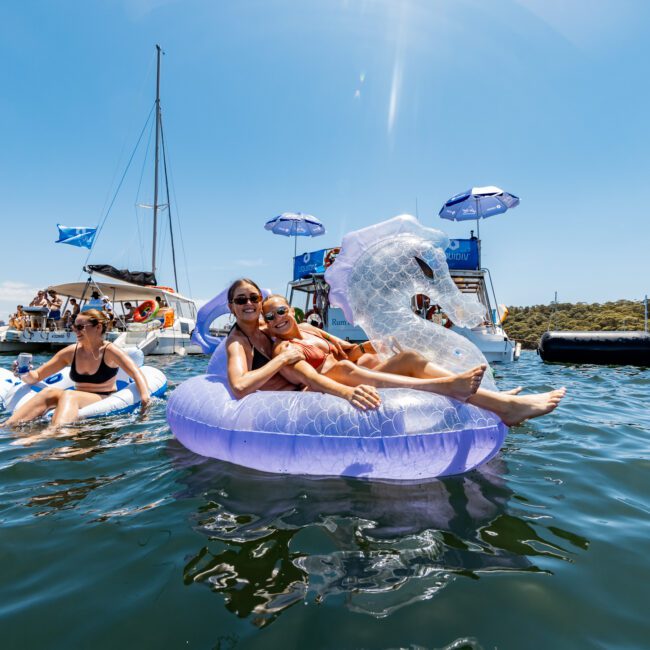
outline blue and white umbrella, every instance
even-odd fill
[[[312,215],[298,212],[298,213],[285,212],[267,222],[264,227],[275,234],[290,237],[294,237],[294,257],[296,256],[297,236],[305,236],[315,237],[325,234],[325,228],[321,221]]]
[[[477,235],[479,235],[478,228],[478,219],[483,218],[488,218],[505,212],[509,209],[517,206],[520,202],[520,198],[494,186],[475,187],[451,197],[442,207],[438,214],[442,218],[458,221],[477,220]]]

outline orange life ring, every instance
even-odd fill
[[[134,310],[133,317],[134,322],[143,323],[150,321],[156,315],[160,307],[156,300],[145,300]]]
[[[164,291],[172,293],[175,293],[175,290],[173,288],[164,286],[153,286],[149,288],[156,289],[158,289]]]

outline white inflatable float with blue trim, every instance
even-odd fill
[[[359,411],[341,398],[313,392],[281,392],[259,391],[237,401],[228,386],[226,349],[208,330],[215,317],[229,312],[225,290],[200,310],[193,339],[207,351],[214,351],[206,374],[185,381],[169,396],[166,416],[174,434],[185,447],[201,455],[268,472],[328,476],[334,475],[393,480],[419,480],[468,471],[497,455],[508,429],[494,413],[438,395],[410,389],[380,389],[382,404],[377,410]],[[417,350],[432,362],[458,373],[486,362],[480,351],[468,339],[413,314],[410,306],[412,296],[425,293],[433,304],[439,304],[454,322],[472,328],[485,318],[484,309],[475,298],[461,294],[449,274],[444,252],[448,241],[442,232],[421,226],[414,217],[404,215],[345,236],[338,258],[326,274],[332,304],[343,308],[349,322],[361,325],[378,349],[400,348]],[[488,370],[481,386],[495,391],[494,379]]]
[[[64,390],[75,390],[75,385],[69,376],[70,368],[68,367],[38,383],[33,385],[26,384],[7,369],[0,368],[0,415],[8,415],[31,399],[42,390],[49,387],[60,388]],[[133,379],[120,368],[116,377],[116,392],[100,401],[80,409],[79,414],[79,420],[129,413],[135,411],[140,405],[140,395]],[[152,397],[162,397],[167,389],[167,379],[161,371],[154,367],[141,365],[144,358],[140,350],[132,352],[126,351],[140,368],[149,388]],[[51,417],[50,411],[45,417]]]

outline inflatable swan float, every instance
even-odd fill
[[[207,332],[213,319],[228,312],[225,290],[200,310],[194,338],[206,351],[215,349],[206,374],[186,381],[172,393],[167,406],[168,423],[181,444],[197,453],[267,472],[312,475],[337,475],[378,479],[417,480],[466,472],[492,458],[500,449],[508,429],[494,413],[435,394],[409,389],[380,389],[382,404],[377,410],[361,412],[341,398],[313,392],[283,392],[259,391],[237,401],[228,389],[225,346]],[[415,349],[430,360],[456,373],[486,362],[480,351],[467,339],[415,315],[410,308],[412,296],[421,292],[443,308],[454,322],[471,328],[485,319],[484,309],[474,298],[460,293],[449,274],[444,252],[449,240],[442,232],[422,226],[413,216],[403,215],[345,236],[340,254],[326,273],[331,304],[342,307],[348,320],[363,327],[377,348],[390,355],[390,349]],[[494,380],[488,370],[481,386],[494,390]]]

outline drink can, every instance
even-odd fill
[[[32,353],[19,353],[17,361],[17,370],[18,374],[24,374],[29,372],[32,360]]]

